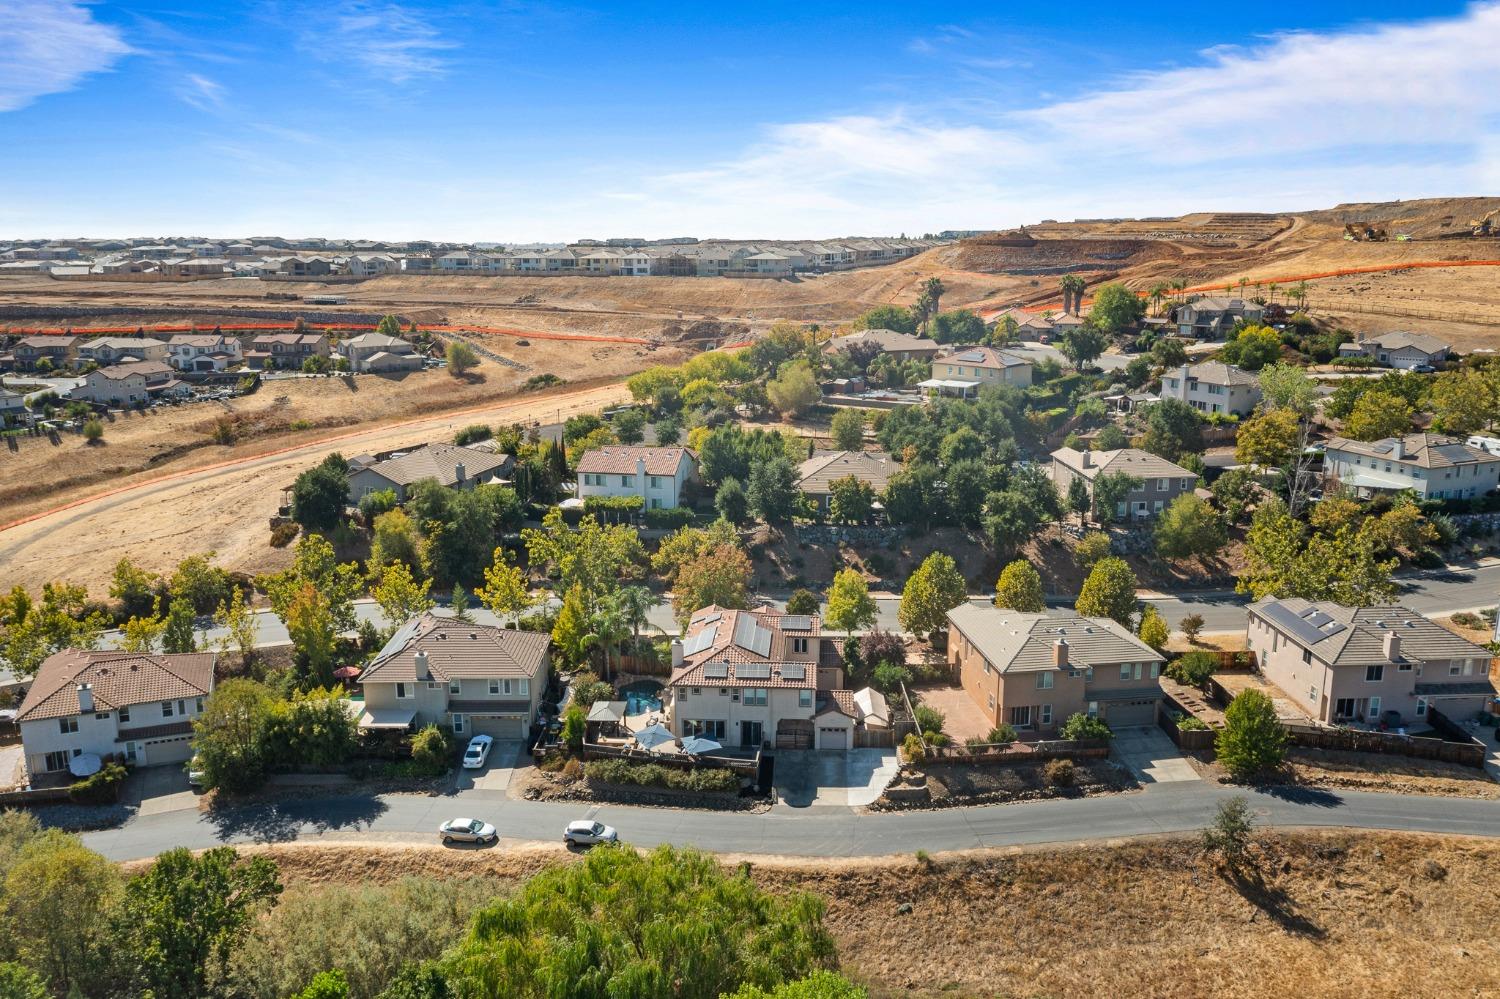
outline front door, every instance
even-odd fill
[[[741,721],[741,746],[745,748],[756,748],[761,745],[763,738],[763,726],[761,721]]]

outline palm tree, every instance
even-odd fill
[[[933,277],[926,280],[923,287],[925,293],[930,299],[933,313],[935,314],[939,311],[941,298],[947,289],[939,277]]]
[[[1165,282],[1159,281],[1150,287],[1148,294],[1157,313],[1160,314],[1162,303],[1171,287]]]
[[[1274,305],[1275,301],[1276,293],[1278,289],[1278,284],[1275,282],[1269,282],[1268,287],[1270,304]]]
[[[647,615],[655,604],[655,598],[647,588],[642,586],[626,586],[617,591],[615,597],[625,618],[631,629],[632,639],[632,650],[638,653],[640,644],[640,632],[647,622]]]
[[[1241,298],[1244,298],[1245,289],[1249,283],[1249,279],[1245,277],[1240,277],[1239,283]]]
[[[1298,302],[1299,311],[1305,310],[1305,305],[1308,289],[1308,285],[1307,281],[1303,280],[1293,287],[1290,293]]]
[[[1060,283],[1063,295],[1063,314],[1076,313],[1081,307],[1082,296],[1086,286],[1086,282],[1076,275],[1069,274],[1062,277]]]
[[[625,611],[617,595],[613,595],[601,602],[591,618],[591,637],[603,650],[603,679],[610,679],[610,652],[631,630]]]

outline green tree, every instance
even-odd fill
[[[109,590],[110,597],[120,602],[122,613],[128,616],[145,615],[151,612],[162,585],[161,578],[140,568],[129,557],[123,557],[115,565]]]
[[[585,661],[589,647],[593,644],[593,635],[589,625],[589,612],[586,606],[581,583],[575,583],[566,592],[552,632],[552,639],[565,666],[579,666]]]
[[[1200,453],[1203,449],[1202,432],[1202,417],[1193,407],[1178,399],[1164,399],[1148,408],[1147,415],[1147,429],[1142,441],[1142,449],[1175,462],[1181,460],[1187,455]]]
[[[40,601],[33,601],[22,587],[14,587],[0,608],[0,657],[21,680],[30,678],[50,654],[69,648],[92,649],[97,647],[101,633],[108,624],[108,618],[96,611],[87,611],[87,589],[76,584],[48,583],[43,585]]]
[[[750,472],[747,496],[750,512],[767,523],[785,522],[791,518],[796,496],[796,471],[789,460],[782,455],[757,464]]]
[[[1103,452],[1119,450],[1129,446],[1129,440],[1122,429],[1117,426],[1111,424],[1102,428],[1095,436],[1093,450]]]
[[[1262,404],[1265,409],[1287,409],[1299,414],[1310,413],[1317,399],[1318,393],[1316,384],[1303,368],[1283,363],[1273,363],[1261,369],[1258,378],[1262,396]]]
[[[1217,758],[1236,779],[1249,780],[1266,773],[1280,765],[1284,758],[1287,733],[1278,719],[1271,699],[1260,691],[1252,688],[1239,693],[1225,710],[1225,727],[1216,735],[1215,748]]]
[[[416,570],[421,566],[422,539],[417,526],[403,509],[393,509],[374,517],[371,553],[367,564],[370,576],[376,576],[383,567],[397,563],[406,565],[409,569]]]
[[[721,544],[679,570],[673,592],[673,601],[679,625],[685,627],[692,614],[699,608],[711,605],[727,608],[742,609],[749,606],[749,582],[752,570],[749,560],[735,544]]]
[[[1218,668],[1218,658],[1210,652],[1198,650],[1182,655],[1167,665],[1165,671],[1169,678],[1190,687],[1201,688]]]
[[[731,524],[742,524],[748,515],[748,499],[744,488],[738,479],[730,477],[724,480],[720,485],[715,497],[715,508],[720,517]]]
[[[1122,509],[1130,493],[1141,488],[1144,483],[1143,479],[1122,471],[1102,473],[1095,478],[1093,485],[1093,508],[1095,520],[1102,524],[1108,524],[1123,516]]]
[[[494,551],[491,565],[485,570],[484,583],[476,592],[482,603],[502,621],[513,620],[518,629],[520,615],[534,605],[535,601],[529,589],[525,571],[513,563],[507,550],[498,546]]]
[[[1068,509],[1079,516],[1081,524],[1091,508],[1091,500],[1086,483],[1081,477],[1072,477],[1069,482],[1066,499]]]
[[[778,371],[777,377],[766,384],[766,392],[770,403],[784,416],[798,416],[811,408],[821,397],[821,391],[811,368],[803,359],[784,363]]]
[[[1170,637],[1170,629],[1165,620],[1153,605],[1147,604],[1142,611],[1138,631],[1138,635],[1142,642],[1159,652],[1164,648]]]
[[[378,322],[375,332],[381,335],[397,338],[401,337],[401,330],[399,325],[399,321],[394,315],[386,314]]]
[[[480,361],[479,356],[472,346],[462,341],[455,340],[448,343],[445,351],[448,373],[454,377],[460,377],[479,365]]]
[[[348,465],[341,455],[333,453],[318,465],[299,474],[292,487],[291,518],[307,530],[330,530],[340,522],[348,503]]]
[[[816,594],[805,588],[797,588],[789,597],[785,606],[785,612],[790,615],[816,615],[819,610],[819,602]]]
[[[0,966],[0,995],[7,999],[50,999],[45,983],[38,975],[22,964],[11,962],[2,962]]]
[[[1145,316],[1146,306],[1142,298],[1122,284],[1112,282],[1102,285],[1095,290],[1090,318],[1109,333],[1118,333],[1137,324]]]
[[[168,622],[160,615],[160,598],[156,598],[152,611],[145,617],[133,616],[123,625],[121,647],[122,651],[148,654],[157,651]]]
[[[122,877],[116,866],[82,845],[76,836],[50,830],[32,839],[19,849],[5,878],[3,895],[7,934],[6,946],[52,985],[54,995],[66,995],[75,990],[80,994],[101,994],[108,960],[105,954],[109,914],[120,894]]]
[[[1248,326],[1230,338],[1220,353],[1221,359],[1249,371],[1257,371],[1276,360],[1281,354],[1281,336],[1273,329],[1263,326]]]
[[[1179,627],[1190,644],[1196,644],[1206,622],[1202,615],[1195,613],[1190,613],[1179,620]]]
[[[89,417],[82,426],[82,434],[87,444],[93,445],[102,441],[105,431],[103,422],[96,417]]]
[[[410,619],[431,609],[436,604],[430,595],[431,580],[422,580],[419,584],[413,577],[410,569],[404,563],[394,563],[384,567],[371,592],[389,628],[397,629]]]
[[[914,334],[917,330],[917,319],[909,309],[900,306],[886,305],[870,309],[857,318],[851,325],[854,330],[875,329],[888,329],[903,333]]]
[[[211,551],[201,555],[190,556],[179,562],[170,579],[168,589],[174,599],[187,598],[195,614],[211,614],[219,603],[230,596],[230,581],[226,571],[212,564],[215,553]]]
[[[349,999],[350,989],[346,975],[340,970],[335,969],[321,972],[314,976],[306,988],[294,995],[293,999]]]
[[[1297,413],[1290,409],[1279,408],[1266,410],[1241,424],[1237,432],[1235,456],[1237,462],[1266,468],[1282,468],[1290,464],[1296,452],[1302,428]]]
[[[170,654],[197,652],[197,643],[195,631],[195,619],[192,606],[187,599],[172,599],[161,633],[163,651]]]
[[[194,999],[205,994],[209,962],[224,962],[257,916],[271,906],[281,891],[276,863],[265,857],[240,858],[234,847],[215,847],[196,857],[184,847],[162,853],[145,872],[129,881],[113,919],[115,935],[128,959],[133,982],[157,999]]]
[[[1028,561],[1017,560],[1007,564],[998,578],[994,602],[996,606],[1026,613],[1041,613],[1046,611],[1040,575]]]
[[[456,995],[538,999],[560,996],[674,996],[680,999],[713,999],[747,985],[769,988],[804,977],[833,960],[834,941],[822,926],[823,902],[811,895],[772,895],[759,890],[748,875],[728,875],[715,859],[695,851],[662,846],[644,856],[632,850],[594,850],[580,863],[544,869],[513,896],[478,913],[467,939],[442,960],[444,974]]]
[[[1113,734],[1109,727],[1102,719],[1081,712],[1070,715],[1059,729],[1059,737],[1068,740],[1090,741],[1111,739]]]
[[[875,601],[869,594],[868,585],[862,575],[855,569],[843,569],[836,573],[829,590],[827,610],[823,618],[823,625],[835,631],[850,633],[870,628],[875,624],[878,611]]]
[[[863,445],[864,414],[858,409],[841,408],[833,416],[830,427],[830,433],[835,449],[849,451],[860,451]]]
[[[1155,529],[1155,545],[1158,555],[1167,558],[1205,557],[1215,554],[1223,548],[1227,540],[1225,525],[1219,515],[1206,501],[1191,493],[1184,493],[1177,496],[1158,517]]]
[[[1201,837],[1204,850],[1210,852],[1219,852],[1231,868],[1239,867],[1247,853],[1253,827],[1252,817],[1248,803],[1245,798],[1237,796],[1219,804],[1212,824],[1202,831]]]
[[[1411,427],[1412,407],[1402,397],[1373,388],[1364,394],[1354,405],[1343,427],[1344,435],[1356,440],[1371,441],[1407,434]]]
[[[232,791],[247,790],[257,786],[263,777],[266,762],[264,732],[276,706],[276,698],[266,687],[254,681],[245,679],[228,679],[216,685],[205,703],[204,711],[193,723],[194,733],[193,746],[205,774],[204,786]]]
[[[630,408],[617,413],[612,421],[616,436],[622,444],[631,445],[639,444],[644,438],[645,415],[640,409]]]
[[[1131,627],[1137,604],[1136,591],[1138,584],[1134,574],[1121,558],[1107,556],[1096,563],[1084,583],[1075,606],[1077,613],[1087,617],[1109,617],[1127,628]]]
[[[1108,343],[1107,335],[1102,329],[1089,325],[1072,328],[1057,342],[1057,348],[1079,371],[1102,355]]]
[[[571,530],[564,524],[560,510],[554,507],[544,516],[542,529],[524,529],[522,535],[532,568],[547,567],[557,573],[560,589],[565,592],[575,585],[579,587],[586,617],[597,600],[616,587],[621,579],[629,576],[637,564],[646,559],[637,532],[627,525],[603,526],[594,516],[583,516],[576,530]]]
[[[1494,422],[1500,401],[1497,397],[1497,385],[1494,375],[1472,369],[1465,369],[1443,373],[1435,379],[1430,390],[1430,400],[1435,418],[1435,426],[1444,432],[1460,436],[1468,436],[1486,428]]]
[[[985,324],[982,318],[969,309],[960,309],[936,315],[932,323],[932,337],[937,343],[952,344],[972,344],[981,342],[985,335]]]
[[[868,999],[867,990],[830,971],[818,971],[805,978],[768,989],[753,985],[747,985],[734,992],[725,995],[720,999]]]
[[[873,510],[875,499],[875,493],[869,484],[851,475],[833,481],[829,486],[830,498],[829,512],[834,521],[845,524],[860,524],[868,520]]]
[[[1088,572],[1102,559],[1110,555],[1112,551],[1112,541],[1107,533],[1100,531],[1094,531],[1085,534],[1075,543],[1073,557],[1078,566]]]
[[[967,600],[967,587],[953,559],[945,553],[933,552],[909,577],[904,588],[898,616],[902,628],[910,633],[931,636],[947,626],[947,612]]]

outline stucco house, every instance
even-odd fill
[[[591,496],[641,496],[647,509],[672,508],[682,505],[686,486],[698,478],[697,458],[689,449],[681,447],[609,446],[588,451],[579,459],[576,496],[581,499]]]
[[[877,495],[883,494],[892,476],[901,469],[901,463],[887,453],[878,451],[817,451],[799,466],[797,472],[797,489],[809,497],[824,511],[829,508],[832,482],[851,477],[870,486]]]
[[[847,353],[852,350],[865,349],[874,353],[888,354],[900,361],[915,360],[929,361],[943,350],[942,345],[930,339],[883,328],[862,330],[845,336],[835,337],[824,346],[825,353]]]
[[[934,380],[972,382],[975,389],[988,385],[1007,385],[1025,388],[1032,383],[1032,363],[1024,357],[991,347],[977,345],[940,355],[933,362],[932,376]]]
[[[133,361],[100,368],[86,374],[82,383],[69,390],[68,398],[109,406],[125,406],[143,404],[154,397],[164,395],[189,395],[192,388],[176,378],[174,369],[164,363]]]
[[[1164,658],[1112,619],[1022,612],[965,602],[949,611],[948,662],[960,684],[993,725],[1010,724],[1018,733],[1052,737],[1069,716],[1079,713],[1100,717],[1114,729],[1155,724],[1161,693],[1159,678]]]
[[[337,348],[339,354],[346,358],[352,371],[360,373],[371,373],[418,370],[423,366],[423,360],[411,343],[401,338],[373,332],[369,332],[341,341]]]
[[[219,333],[174,334],[167,342],[169,363],[178,370],[196,372],[222,371],[242,361],[242,350],[238,339]]]
[[[12,352],[16,369],[22,371],[32,371],[36,369],[38,362],[45,358],[54,370],[68,367],[73,361],[76,347],[81,338],[69,335],[34,335],[21,338],[15,345]]]
[[[465,490],[507,478],[514,466],[514,458],[507,454],[498,454],[491,451],[440,443],[430,443],[391,456],[383,460],[362,456],[350,460],[348,478],[350,501],[355,503],[368,494],[389,489],[395,492],[399,502],[406,502],[411,485],[429,478],[450,489]]]
[[[245,360],[252,369],[299,368],[308,357],[317,356],[326,358],[331,356],[327,334],[289,332],[254,336],[245,355]]]
[[[1111,451],[1081,451],[1064,447],[1051,453],[1053,482],[1060,494],[1066,496],[1073,480],[1081,479],[1092,498],[1094,485],[1099,476],[1112,473],[1125,473],[1141,480],[1141,484],[1116,505],[1115,515],[1117,519],[1143,519],[1157,515],[1179,495],[1193,490],[1197,481],[1197,474],[1153,454],[1133,447]]]
[[[1262,397],[1258,376],[1236,366],[1214,361],[1189,365],[1185,364],[1163,375],[1160,396],[1179,400],[1202,412],[1228,414],[1244,417],[1253,412]]]
[[[1452,348],[1449,344],[1432,335],[1406,331],[1399,331],[1381,334],[1352,343],[1344,343],[1339,346],[1339,356],[1351,356],[1360,355],[1374,359],[1382,365],[1398,369],[1410,369],[1420,366],[1441,367],[1448,358]]]
[[[1368,442],[1333,436],[1327,443],[1324,459],[1324,476],[1329,485],[1350,488],[1363,499],[1380,492],[1411,490],[1424,499],[1454,499],[1479,497],[1495,489],[1500,482],[1500,456],[1455,439],[1435,434],[1420,433]]]
[[[671,698],[671,730],[676,736],[703,735],[729,746],[748,748],[846,750],[854,746],[855,730],[862,724],[888,724],[888,720],[866,720],[873,709],[868,696],[862,705],[855,692],[843,689],[843,669],[838,663],[835,639],[822,637],[817,615],[788,615],[776,610],[728,610],[711,605],[694,612],[682,639],[672,645],[673,669],[666,688]]]
[[[209,653],[167,655],[68,649],[44,659],[16,714],[28,770],[33,774],[65,771],[72,757],[92,753],[106,759],[115,756],[134,766],[182,762],[192,757],[192,720],[202,713],[205,699],[213,690],[216,655]]]
[[[1491,653],[1404,607],[1393,605],[1360,608],[1289,598],[1260,600],[1248,608],[1247,647],[1257,655],[1261,673],[1313,721],[1331,725],[1349,721],[1401,725],[1424,724],[1432,707],[1454,721],[1468,720],[1495,694],[1488,675]]]
[[[167,362],[169,353],[168,344],[164,341],[143,337],[101,337],[83,343],[77,347],[77,357],[80,363],[92,361],[102,366],[133,360],[140,361]]]
[[[1178,335],[1196,338],[1202,340],[1221,340],[1241,321],[1250,324],[1260,324],[1264,316],[1264,308],[1254,302],[1240,298],[1218,297],[1202,297],[1174,309]]]

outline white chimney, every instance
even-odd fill
[[[1081,464],[1083,468],[1091,468],[1093,465],[1092,451],[1086,447],[1082,452]]]
[[[92,713],[95,709],[95,704],[91,684],[85,683],[77,686],[76,690],[80,713]]]
[[[1398,435],[1393,440],[1393,445],[1391,453],[1392,458],[1396,460],[1400,460],[1404,459],[1404,436]]]
[[[1054,642],[1053,649],[1053,661],[1055,667],[1062,668],[1066,668],[1069,664],[1069,644],[1065,638],[1059,638]]]
[[[423,650],[419,650],[415,653],[414,662],[416,679],[420,681],[429,680],[431,675],[429,661],[427,654]]]
[[[455,464],[455,473],[456,485],[462,486],[466,479],[466,466],[462,463]]]
[[[674,638],[670,643],[671,655],[671,664],[674,669],[681,667],[683,665],[685,657],[683,641]]]
[[[644,489],[646,482],[646,464],[643,456],[638,456],[636,466],[636,472],[639,477],[638,484]]]
[[[1401,653],[1401,636],[1393,631],[1384,634],[1384,656],[1388,661],[1395,662],[1399,660]]]

